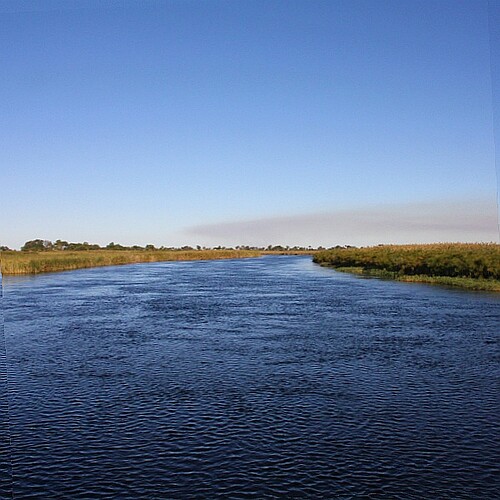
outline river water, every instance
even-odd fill
[[[498,448],[500,443],[498,416],[500,296],[430,286],[360,278],[315,266],[308,257],[267,257],[259,259],[141,264],[3,279],[3,304],[5,347],[0,349],[0,483],[0,497],[53,499],[72,498],[164,499],[169,498],[413,498],[486,499],[499,498]]]

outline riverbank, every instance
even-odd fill
[[[6,251],[0,253],[0,269],[3,275],[35,274],[47,272],[54,272],[86,268],[150,262],[175,261],[211,260],[220,259],[232,259],[258,257],[262,255],[262,251],[244,250],[233,250],[221,249],[219,250],[150,250],[143,250],[139,251],[125,250],[116,251],[112,250],[68,251],[50,251],[32,252]]]
[[[313,258],[314,262],[326,267],[331,267],[339,271],[362,275],[408,282],[417,282],[459,287],[471,290],[479,290],[500,292],[500,245],[496,244],[455,244],[401,245],[386,245],[374,247],[354,248],[336,248],[316,253]]]

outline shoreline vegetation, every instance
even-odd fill
[[[500,292],[500,245],[493,243],[468,244],[464,243],[443,243],[439,244],[403,245],[383,245],[359,248],[351,247],[338,247],[315,253],[312,261],[324,267],[331,267],[338,271],[369,277],[375,277],[406,282],[416,282],[458,287],[470,290]]]
[[[112,242],[105,247],[87,243],[70,243],[60,240],[53,242],[38,239],[29,241],[18,251],[0,247],[0,272],[5,275],[21,275],[72,270],[96,267],[155,262],[252,258],[267,255],[313,255],[313,262],[322,266],[361,276],[409,282],[416,282],[458,287],[466,289],[500,292],[500,245],[493,243],[451,243],[408,245],[382,245],[358,248],[349,246],[332,248],[292,247],[278,245],[265,247],[238,246],[234,248],[218,247],[212,248],[184,246],[180,248],[166,247],[157,248],[152,245],[127,247]]]
[[[310,248],[296,247],[269,246],[265,248],[247,247],[225,248],[226,247],[207,248],[186,246],[179,248],[156,248],[152,245],[127,247],[115,243],[111,243],[105,247],[87,243],[70,243],[58,240],[54,243],[47,240],[31,240],[24,245],[20,251],[11,250],[6,247],[0,247],[0,272],[5,275],[13,275],[36,274],[48,272],[56,272],[96,267],[153,262],[182,261],[228,259],[259,257],[263,255],[311,255],[315,250]]]

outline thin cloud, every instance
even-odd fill
[[[354,245],[370,245],[382,243],[416,243],[453,241],[482,242],[498,241],[496,202],[485,199],[427,203],[412,203],[396,205],[376,206],[347,210],[341,210],[283,217],[275,217],[192,226],[184,230],[184,235],[205,245],[255,245],[260,246],[270,244],[328,246],[349,244]]]

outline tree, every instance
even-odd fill
[[[57,250],[64,250],[68,247],[69,243],[66,241],[64,241],[59,239],[55,241],[53,245],[53,248]]]
[[[127,248],[119,244],[113,243],[115,242],[110,242],[106,247],[106,249],[113,250],[124,250]]]
[[[50,250],[54,247],[53,246],[52,242],[48,240],[36,239],[35,240],[31,240],[26,242],[21,248],[21,251],[43,251]]]

